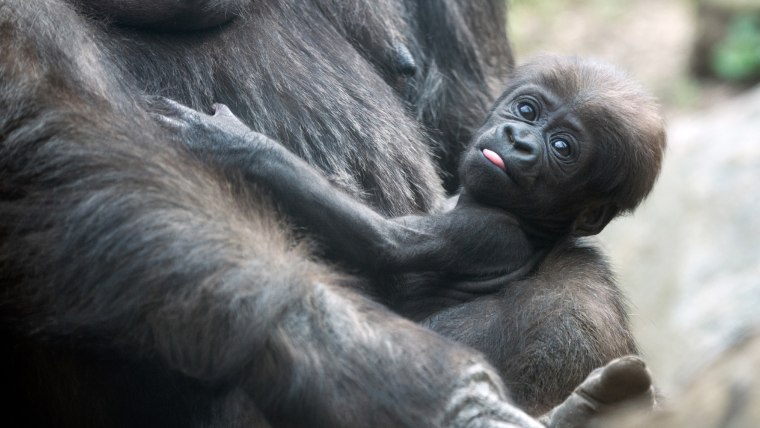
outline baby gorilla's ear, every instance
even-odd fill
[[[571,234],[575,236],[586,236],[595,235],[602,231],[605,226],[616,216],[619,210],[615,205],[605,204],[586,207],[579,213],[574,222],[572,227]]]

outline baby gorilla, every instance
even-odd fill
[[[390,306],[419,320],[448,302],[494,291],[527,274],[550,248],[566,237],[592,235],[600,232],[615,215],[633,210],[650,191],[658,174],[665,145],[664,125],[654,101],[641,88],[611,66],[579,58],[545,57],[515,69],[514,75],[462,157],[460,173],[462,188],[442,212],[387,219],[331,184],[325,176],[279,144],[247,128],[224,105],[215,105],[215,115],[209,116],[168,101],[169,116],[160,117],[198,155],[270,191],[274,199],[295,222],[323,244],[327,255],[383,284],[373,291],[398,303]]]

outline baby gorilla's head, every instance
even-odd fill
[[[666,142],[664,124],[657,105],[651,96],[623,73],[610,65],[586,59],[549,56],[540,58],[516,69],[506,89],[475,136],[472,144],[463,158],[461,173],[464,191],[482,203],[503,207],[528,224],[552,234],[590,235],[598,233],[615,215],[633,210],[651,190],[659,173]]]

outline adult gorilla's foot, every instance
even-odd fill
[[[651,409],[655,402],[650,373],[642,359],[636,356],[626,356],[612,361],[605,366],[594,370],[573,392],[566,400],[541,418],[541,422],[551,428],[574,428],[586,427],[616,411],[631,406]]]

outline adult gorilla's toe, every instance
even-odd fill
[[[654,406],[655,401],[650,372],[641,358],[632,355],[613,360],[605,366],[595,370],[581,383],[565,401],[541,418],[542,422],[552,428],[573,428],[587,427],[596,421],[624,408],[635,407],[650,409]]]

